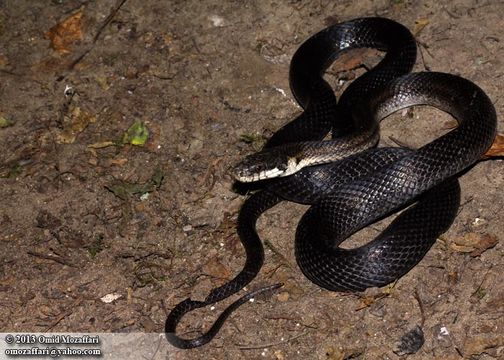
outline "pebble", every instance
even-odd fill
[[[402,336],[398,343],[396,344],[396,348],[394,349],[394,353],[400,356],[416,353],[423,345],[425,341],[424,334],[420,326],[417,326]]]
[[[278,301],[283,302],[285,302],[289,300],[290,295],[289,293],[284,291],[277,295],[277,297]]]
[[[484,218],[480,218],[479,217],[475,218],[472,222],[472,226],[477,227],[478,227],[485,224],[487,222]]]

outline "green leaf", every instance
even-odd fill
[[[264,137],[263,136],[258,134],[253,134],[245,133],[240,135],[240,140],[248,144],[252,144],[258,142],[264,141]]]
[[[116,180],[109,184],[104,186],[116,196],[123,200],[127,200],[130,195],[143,195],[149,193],[153,191],[161,186],[164,175],[162,169],[158,167],[155,171],[153,175],[148,181],[143,184],[131,183],[126,181]]]
[[[13,122],[11,120],[7,119],[4,117],[0,116],[0,128],[4,128],[13,125]]]
[[[137,120],[130,126],[124,134],[122,140],[122,144],[130,144],[140,146],[144,145],[148,139],[149,135],[149,131],[145,124],[141,121]]]

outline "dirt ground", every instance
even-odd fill
[[[480,85],[495,103],[501,133],[504,129],[504,37],[504,3],[500,0],[412,1],[154,1],[0,0],[0,196],[3,202],[0,211],[0,332],[162,332],[167,311],[186,297],[203,298],[208,290],[236,274],[244,262],[244,253],[235,232],[235,219],[245,197],[233,192],[229,168],[301,111],[289,93],[288,64],[297,46],[311,34],[332,23],[357,17],[378,15],[395,19],[415,31],[421,53],[416,68],[460,74]],[[399,359],[393,351],[399,338],[417,325],[422,326],[426,344],[410,359],[504,359],[503,211],[504,170],[500,159],[480,162],[461,177],[463,206],[452,228],[436,243],[421,263],[390,288],[354,295],[327,292],[310,283],[297,268],[293,252],[294,229],[306,207],[285,202],[264,214],[257,225],[262,239],[267,241],[265,265],[249,289],[278,282],[286,283],[280,292],[236,311],[209,345],[185,352],[163,344],[154,358],[185,359]],[[382,123],[382,143],[393,144],[391,137],[415,147],[440,136],[454,121],[447,115],[429,108],[416,108],[406,113],[395,114]],[[230,301],[185,316],[178,331],[191,337],[210,323]],[[137,120],[145,124],[150,134],[146,146],[126,145],[122,134]],[[362,70],[339,69],[336,63],[327,77],[337,91]],[[383,226],[379,224],[355,237],[375,236]],[[364,61],[376,62],[376,54],[366,52]]]

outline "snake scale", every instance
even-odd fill
[[[262,190],[251,195],[242,206],[237,220],[237,231],[246,253],[245,266],[232,280],[212,290],[203,302],[187,299],[175,306],[168,316],[165,325],[166,338],[171,344],[180,348],[193,348],[209,342],[217,333],[231,312],[260,293],[267,293],[281,286],[277,284],[251,292],[238,299],[223,312],[208,331],[197,338],[187,339],[175,335],[177,324],[186,313],[222,300],[238,292],[256,276],[263,263],[264,253],[261,241],[256,232],[256,221],[263,212],[284,200],[312,205],[298,223],[295,241],[295,255],[302,272],[313,282],[324,288],[335,291],[361,291],[370,287],[383,286],[403,276],[422,259],[437,237],[448,229],[455,218],[460,202],[460,189],[456,175],[476,162],[492,143],[496,130],[496,113],[491,101],[483,91],[470,81],[454,75],[432,72],[410,73],[416,60],[416,42],[409,30],[397,22],[385,18],[374,17],[356,19],[333,25],[313,35],[300,46],[292,58],[289,77],[292,93],[304,110],[302,114],[276,132],[260,152],[247,157],[233,169],[235,177],[242,182],[262,181]],[[416,150],[401,148],[376,148],[379,138],[379,122],[389,114],[412,105],[430,105],[449,113],[458,121],[458,127]],[[385,52],[383,59],[374,67],[352,82],[337,101],[332,88],[322,77],[328,66],[343,53],[355,48],[374,48]],[[344,249],[337,246],[354,233],[376,221],[402,209],[406,209],[374,240],[358,248]],[[330,131],[332,135],[331,140],[322,140]]]

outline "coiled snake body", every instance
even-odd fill
[[[203,345],[212,339],[233,310],[259,293],[273,290],[281,285],[275,285],[247,294],[228,307],[205,334],[195,339],[182,339],[175,334],[176,327],[183,315],[194,309],[215,303],[239,291],[257,275],[263,263],[263,248],[255,229],[255,223],[260,214],[284,199],[312,205],[302,218],[297,229],[295,243],[296,260],[304,274],[313,282],[329,290],[342,291],[361,291],[369,287],[385,285],[401,277],[420,261],[439,235],[448,229],[454,219],[460,202],[459,187],[456,175],[477,161],[492,143],[496,129],[496,114],[491,101],[481,89],[469,81],[453,75],[432,72],[410,73],[416,59],[416,43],[410,32],[400,24],[384,18],[362,18],[330,26],[311,37],[296,51],[291,62],[290,83],[293,94],[304,110],[301,115],[275,133],[261,152],[248,157],[233,170],[238,180],[249,182],[272,177],[277,179],[266,181],[263,190],[250,196],[241,208],[238,220],[238,233],[246,252],[246,261],[243,269],[234,279],[211,291],[204,301],[184,300],[171,311],[164,326],[168,341],[179,348],[190,348]],[[379,120],[404,107],[421,104],[434,106],[453,115],[460,124],[457,128],[417,150],[393,148],[374,148],[379,138]],[[344,51],[362,47],[375,48],[387,52],[381,62],[350,85],[337,103],[332,89],[322,77],[323,71]],[[337,246],[352,234],[373,222],[411,204],[373,241],[356,249],[342,249]],[[333,139],[321,141],[330,130]]]

